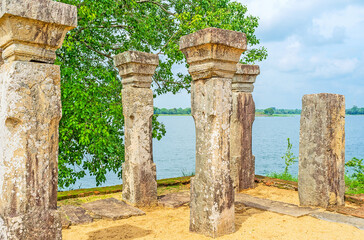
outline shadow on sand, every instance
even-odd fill
[[[130,239],[134,239],[144,237],[152,233],[152,231],[150,230],[146,230],[132,225],[126,224],[122,225],[108,228],[92,232],[88,234],[89,236],[89,240],[113,240]]]

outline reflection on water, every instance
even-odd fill
[[[153,139],[153,147],[154,161],[157,166],[157,178],[160,179],[182,176],[183,172],[188,174],[194,172],[195,162],[195,130],[193,118],[190,116],[162,116],[157,119],[165,124],[167,132],[166,136],[160,141]],[[299,138],[300,116],[293,117],[257,117],[254,123],[253,130],[253,153],[256,157],[256,173],[263,175],[273,171],[280,172],[284,170],[284,160],[280,159],[285,152],[287,147],[287,138],[290,138],[293,145],[292,151],[298,157]],[[364,158],[364,116],[346,116],[346,161],[353,157]],[[95,186],[95,180],[91,177],[87,177],[77,182],[73,188],[87,188]],[[107,177],[108,181],[102,186],[107,186],[121,184],[121,180],[113,173],[109,173]],[[296,162],[291,168],[291,174],[297,174],[298,170],[298,165]]]

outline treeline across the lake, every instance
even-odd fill
[[[159,108],[155,107],[154,110],[154,114],[163,115],[190,115],[191,113],[191,108],[171,108],[173,109]]]
[[[297,115],[301,114],[301,109],[278,109],[274,107],[270,107],[272,108],[262,109],[256,109],[256,113],[259,115],[267,115],[271,116],[276,115]],[[164,108],[159,108],[155,107],[154,110],[154,114],[163,115],[190,115],[191,113],[191,108],[174,108],[170,109]],[[364,108],[360,108],[356,106],[354,106],[351,108],[346,110],[346,114],[351,115],[364,115]]]

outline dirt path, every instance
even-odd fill
[[[134,239],[183,240],[201,240],[210,238],[195,234],[189,232],[189,207],[182,207],[177,209],[153,208],[155,209],[141,209],[148,213],[144,216],[115,221],[100,220],[87,225],[74,226],[69,229],[63,230],[63,240],[105,240]],[[332,240],[337,239],[364,240],[364,231],[348,225],[328,222],[310,217],[305,217],[297,218],[254,209],[242,209],[236,211],[236,227],[237,231],[233,234],[219,238],[218,239],[240,240],[245,239],[300,239],[304,240],[309,239],[328,239]],[[298,204],[298,197],[297,192],[259,185],[256,189],[244,191],[251,195],[294,204]]]

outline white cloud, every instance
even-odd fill
[[[340,31],[340,29],[344,29],[349,34],[356,34],[358,30],[363,27],[364,21],[364,6],[354,6],[348,5],[346,8],[334,11],[328,12],[323,13],[321,16],[317,17],[312,20],[312,27],[311,31],[312,31],[325,38],[330,38],[335,37],[335,32]]]
[[[353,73],[357,67],[359,62],[358,59],[354,58],[340,59],[334,59],[320,58],[316,56],[310,58],[310,63],[312,70],[311,75],[315,77],[319,77],[330,78],[339,77],[343,75],[353,74]]]
[[[245,1],[241,0],[237,1],[247,5],[249,13],[260,18],[261,27],[269,28],[280,22],[285,19],[295,16],[301,15],[304,12],[311,9],[316,5],[318,1],[312,0],[249,0]]]

